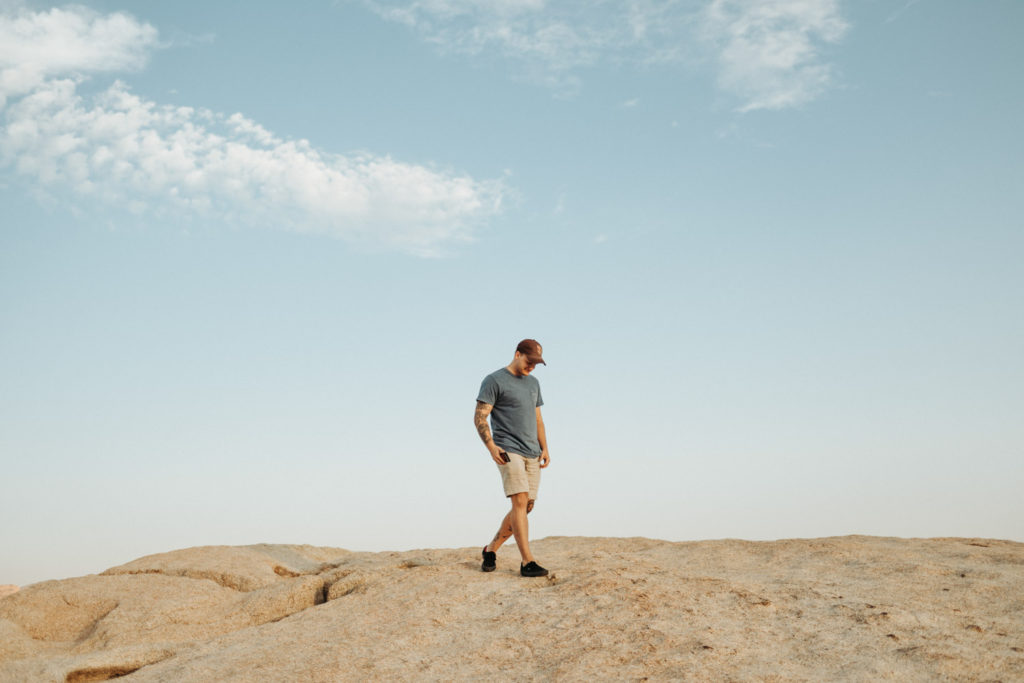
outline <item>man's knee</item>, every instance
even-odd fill
[[[529,509],[531,501],[529,501],[529,495],[526,491],[521,493],[514,494],[509,497],[513,508],[524,508]]]

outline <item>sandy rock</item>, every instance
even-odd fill
[[[18,592],[19,586],[7,584],[8,585],[0,585],[0,600],[4,597],[12,594]]]
[[[102,681],[124,676],[144,667],[156,663],[174,655],[173,650],[156,646],[141,645],[95,652],[77,656],[59,655],[48,658],[41,658],[12,661],[0,667],[0,681],[23,681],[62,683],[83,683],[89,681]]]
[[[0,662],[37,656],[59,652],[62,648],[34,639],[27,631],[18,624],[0,617]]]
[[[324,583],[320,577],[310,576],[284,580],[262,589],[244,593],[225,588],[211,581],[152,575],[133,576],[92,576],[34,584],[0,605],[0,618],[15,624],[36,641],[65,643],[69,649],[80,652],[144,643],[191,642],[279,619],[324,601]]]
[[[278,620],[324,601],[325,589],[323,578],[312,576],[283,579],[267,587],[244,593],[220,586],[210,580],[145,574],[141,575],[93,576],[34,584],[0,604],[0,680],[100,680],[134,670],[171,656],[177,651],[220,635]],[[3,661],[13,662],[9,669]]]
[[[976,539],[901,539],[848,537],[759,543],[740,541],[672,543],[643,539],[549,538],[533,542],[535,554],[553,573],[542,580],[518,577],[518,557],[512,544],[499,552],[497,572],[479,572],[479,549],[413,551],[406,553],[347,553],[335,549],[295,550],[296,546],[179,551],[192,569],[237,577],[260,577],[268,562],[300,572],[322,567],[318,573],[274,580],[257,590],[242,593],[207,580],[145,574],[127,574],[50,582],[45,595],[0,601],[0,636],[21,644],[0,652],[0,680],[82,680],[132,671],[125,681],[224,681],[267,680],[300,681],[447,679],[864,680],[1024,680],[1024,544]],[[45,653],[26,643],[32,632],[73,639],[41,641]],[[164,596],[154,579],[180,584],[178,600]],[[219,571],[217,557],[233,563],[228,571]],[[110,591],[97,581],[123,581]],[[115,594],[118,605],[104,613]],[[73,605],[55,605],[63,596]]]
[[[42,641],[75,641],[93,628],[96,623],[118,606],[119,595],[116,588],[109,583],[91,576],[60,581],[46,581],[32,585],[0,602],[0,616],[19,625],[31,638]],[[136,587],[122,583],[122,588],[136,592]]]
[[[336,563],[351,553],[341,549],[302,546],[260,544],[249,546],[209,546],[192,548],[146,556],[123,565],[106,570],[102,575],[145,574],[159,574],[211,580],[222,586],[241,591],[251,591],[271,585],[281,579],[319,573],[332,567],[332,560]]]

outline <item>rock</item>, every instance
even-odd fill
[[[146,556],[123,565],[106,570],[102,575],[145,574],[159,574],[211,580],[222,586],[241,591],[250,591],[265,587],[285,578],[317,573],[336,565],[327,560],[337,561],[350,553],[342,549],[261,544],[250,546],[210,546],[193,548]]]
[[[758,543],[732,540],[672,544],[648,539],[548,538],[531,543],[539,561],[553,572],[544,579],[521,579],[513,544],[499,551],[497,572],[479,572],[479,549],[420,550],[403,553],[357,553],[305,546],[264,546],[196,548],[143,558],[96,576],[37,584],[0,601],[0,680],[98,680],[127,674],[130,681],[229,681],[264,680],[461,679],[690,679],[713,680],[1024,679],[1024,544],[996,540],[847,537]]]
[[[60,648],[51,646],[47,647],[46,643],[36,640],[18,624],[0,617],[0,662],[27,658],[53,652],[58,652]]]
[[[276,584],[245,593],[225,588],[211,581],[153,575],[133,576],[91,576],[34,584],[0,605],[0,618],[14,624],[35,641],[65,644],[70,651],[85,652],[144,643],[190,643],[247,627],[274,621],[324,601],[324,581],[318,576],[309,576],[280,580]]]
[[[0,585],[0,599],[11,594],[16,593],[19,589],[19,587],[15,585],[11,585]]]
[[[102,681],[127,675],[144,667],[156,663],[174,655],[174,651],[166,648],[141,645],[95,652],[77,656],[57,656],[46,658],[26,659],[10,662],[5,666],[0,664],[0,681],[51,681],[55,683],[83,683],[89,681]]]

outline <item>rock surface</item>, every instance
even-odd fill
[[[6,596],[14,593],[18,591],[19,587],[15,585],[0,585],[0,599]]]
[[[375,679],[474,679],[877,680],[1024,680],[1024,544],[998,540],[844,537],[770,542],[722,541],[674,543],[637,538],[546,538],[530,544],[551,575],[540,579],[520,578],[514,544],[501,549],[496,573],[479,572],[479,549],[362,553],[320,547],[271,545],[193,548],[142,558],[97,575],[36,584],[0,599],[0,681],[92,681],[124,676],[126,681],[325,681]]]

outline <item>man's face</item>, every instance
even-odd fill
[[[517,368],[520,375],[528,375],[533,371],[536,366],[536,364],[529,361],[527,356],[517,351],[516,354]],[[542,353],[542,349],[539,349],[540,353]]]

